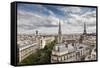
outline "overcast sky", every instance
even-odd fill
[[[40,33],[46,33],[53,34],[58,33],[58,23],[61,22],[62,33],[64,34],[77,33],[81,33],[83,32],[83,28],[84,22],[86,23],[87,27],[87,32],[96,32],[96,8],[90,7],[83,7],[67,6],[61,6],[49,5],[45,5],[29,4],[23,4],[19,3],[17,6],[17,19],[18,33],[34,33],[37,29],[39,32]]]

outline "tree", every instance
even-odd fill
[[[40,49],[36,51],[37,52],[33,54],[28,57],[21,62],[20,64],[38,64],[51,63],[50,60],[51,62],[51,55],[53,47],[56,43],[56,40],[53,41],[47,44],[44,48],[45,49]]]

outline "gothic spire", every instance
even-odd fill
[[[61,24],[59,20],[59,24],[58,35],[58,43],[61,43],[62,41],[62,35],[61,28]]]

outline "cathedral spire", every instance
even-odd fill
[[[61,43],[62,41],[62,35],[61,28],[61,24],[59,20],[59,24],[58,35],[58,43]]]

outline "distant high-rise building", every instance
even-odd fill
[[[38,36],[38,30],[36,30],[36,36]]]
[[[86,23],[84,23],[84,30],[83,34],[87,34],[86,29]]]
[[[36,30],[35,33],[35,39],[38,44],[39,44],[39,37],[38,30]]]
[[[35,38],[37,42],[38,36],[38,30],[36,30],[35,33]]]

